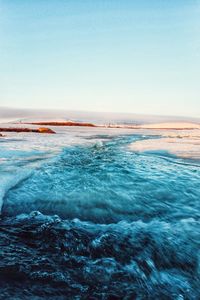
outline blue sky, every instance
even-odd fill
[[[97,0],[36,0],[32,1],[22,0],[0,0],[0,106],[36,108],[55,108],[80,110],[125,112],[158,114],[200,116],[200,0],[132,0]]]

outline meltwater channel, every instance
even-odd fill
[[[0,243],[0,287],[2,299],[139,299],[173,299],[177,300],[190,299],[200,299],[200,163],[156,153],[135,153],[129,149],[129,143],[145,137],[138,135],[114,136],[95,136],[95,142],[64,147],[53,155],[46,154],[46,159],[40,158],[40,153],[35,150],[33,159],[27,159],[27,173],[11,185],[7,184],[2,196]],[[19,170],[25,165],[17,159],[12,162]],[[91,142],[94,137],[87,137]]]

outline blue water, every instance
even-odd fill
[[[34,168],[31,173],[9,189],[5,194],[3,201],[1,224],[1,247],[0,274],[3,299],[26,299],[193,299],[200,299],[200,166],[199,162],[181,159],[162,153],[135,153],[129,150],[129,143],[145,137],[131,136],[105,137],[95,137],[94,144],[63,147],[61,152]]]

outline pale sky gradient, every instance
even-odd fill
[[[0,0],[0,106],[36,108],[58,108],[78,110],[105,111],[176,115],[200,116],[200,0],[95,0],[32,0]]]

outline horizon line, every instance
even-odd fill
[[[53,111],[62,112],[62,111],[78,113],[89,113],[104,114],[102,113],[110,114],[114,114],[118,115],[120,114],[129,115],[133,115],[151,117],[161,117],[166,118],[164,117],[175,118],[189,118],[196,119],[200,120],[200,117],[192,115],[179,115],[171,114],[173,115],[165,114],[167,115],[160,114],[154,113],[156,114],[150,113],[127,112],[111,111],[104,111],[86,110],[81,110],[62,108],[43,108],[17,107],[4,106],[0,106],[0,109],[21,110],[40,111]]]

